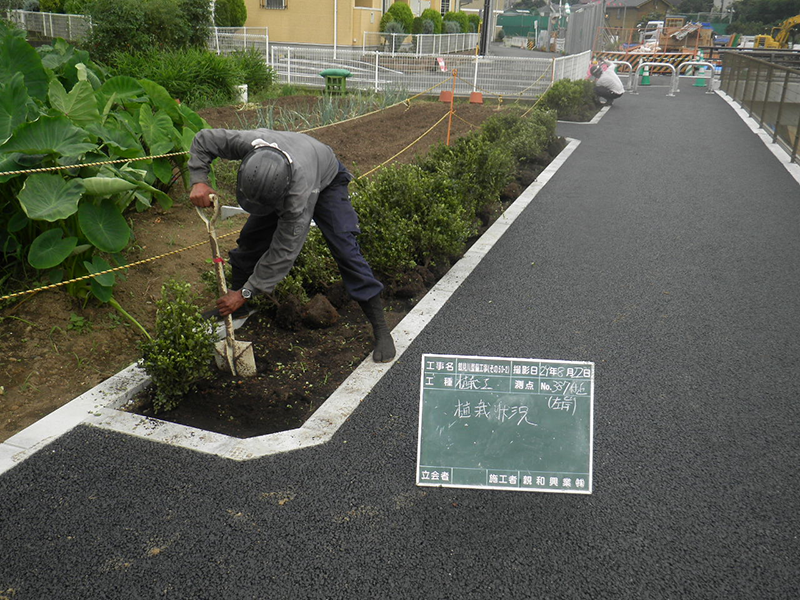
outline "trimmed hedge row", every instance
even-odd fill
[[[383,169],[370,178],[356,180],[351,186],[352,202],[359,216],[361,232],[359,243],[363,253],[380,279],[396,279],[420,265],[425,266],[447,263],[463,251],[469,238],[476,234],[481,224],[485,224],[491,211],[500,207],[501,192],[515,177],[521,165],[546,155],[549,146],[556,138],[556,116],[552,111],[533,110],[526,116],[519,110],[509,109],[488,119],[479,131],[459,139],[451,146],[439,145],[413,163],[394,165]],[[303,298],[323,290],[338,278],[336,266],[319,232],[313,229],[291,273],[276,289],[278,297],[291,293]]]

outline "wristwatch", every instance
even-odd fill
[[[243,298],[246,300],[250,299],[252,296],[252,291],[248,289],[243,287],[244,288],[241,288],[240,292]]]

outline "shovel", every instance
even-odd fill
[[[236,341],[234,337],[233,319],[231,315],[227,315],[224,319],[226,334],[225,338],[217,343],[215,347],[215,361],[219,369],[225,370],[226,366],[233,376],[249,377],[256,375],[256,368],[252,344],[252,342]],[[195,207],[199,215],[206,225],[209,235],[218,286],[219,295],[224,296],[228,291],[224,271],[223,260],[220,255],[215,226],[221,210],[217,196],[213,194],[210,196],[213,207],[212,218],[208,219],[199,207]]]

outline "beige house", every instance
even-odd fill
[[[394,0],[245,0],[247,15],[246,27],[268,27],[270,43],[289,43],[349,46],[361,46],[364,32],[378,32],[381,18],[386,10],[391,6]],[[459,0],[403,0],[417,17],[424,9],[431,8],[444,12],[459,9]]]

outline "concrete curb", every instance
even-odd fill
[[[242,439],[146,417],[121,410],[131,399],[150,384],[150,379],[136,363],[132,365],[0,444],[0,474],[6,472],[78,425],[83,424],[234,460],[246,460],[326,443],[331,438],[393,364],[375,364],[369,356],[361,364],[300,428],[252,438]],[[392,331],[399,359],[418,335],[523,211],[578,147],[580,140],[568,139],[568,145],[469,250]]]

